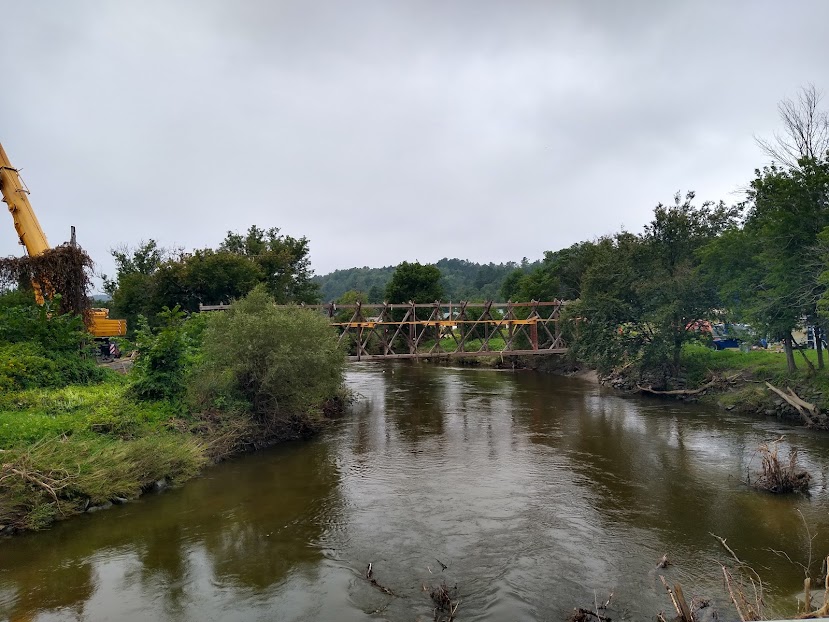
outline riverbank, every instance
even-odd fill
[[[797,356],[798,370],[792,374],[788,370],[784,353],[771,350],[715,350],[699,345],[685,346],[682,355],[682,373],[676,377],[665,377],[655,374],[640,373],[629,368],[621,368],[603,376],[600,382],[626,392],[640,393],[676,400],[705,402],[729,411],[753,415],[772,416],[788,422],[818,428],[826,428],[825,415],[818,414],[829,409],[829,372],[819,369],[816,352],[812,350],[803,351]],[[785,396],[774,390],[780,389]]]
[[[0,401],[0,533],[42,529],[55,521],[134,500],[146,492],[180,484],[200,473],[203,468],[238,454],[259,449],[280,442],[311,436],[323,427],[326,415],[334,415],[342,404],[333,400],[326,411],[261,422],[245,411],[189,413],[180,405],[166,401],[138,401],[130,395],[128,378],[110,372],[104,382],[91,385],[72,385],[57,389],[36,389],[2,393]]]

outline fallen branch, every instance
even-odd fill
[[[664,391],[658,390],[648,387],[643,387],[637,384],[636,386],[639,391],[656,395],[677,396],[688,396],[700,394],[715,385],[719,380],[714,379],[696,389],[681,389]]]
[[[739,559],[735,552],[728,546],[725,539],[711,532],[708,533],[719,541],[724,548],[729,552],[734,559],[739,565],[743,566],[745,565],[743,561]]]
[[[817,406],[802,399],[789,387],[787,387],[788,394],[768,382],[765,382],[766,386],[785,401],[797,411],[800,415],[807,427],[826,427],[825,420]]]
[[[367,579],[369,583],[384,593],[391,596],[397,596],[391,589],[380,584],[373,576],[373,564],[370,562],[367,567],[365,574],[365,578]]]

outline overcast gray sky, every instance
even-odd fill
[[[770,135],[778,125],[776,103],[808,81],[829,89],[829,1],[677,1],[393,1],[157,0],[127,1],[42,0],[4,3],[0,107],[0,139],[30,188],[32,203],[52,244],[67,240],[71,224],[102,272],[112,272],[108,248],[155,237],[164,246],[217,246],[227,230],[277,226],[286,234],[310,238],[312,265],[319,275],[341,267],[393,265],[403,260],[435,261],[445,256],[496,262],[529,258],[620,229],[640,230],[657,202],[670,200],[676,190],[696,189],[698,198],[732,201],[763,160],[752,135]],[[0,255],[21,254],[9,215],[0,227]]]

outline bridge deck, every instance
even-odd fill
[[[480,357],[478,356],[499,356],[503,357],[512,356],[541,355],[557,355],[566,354],[568,348],[558,348],[554,349],[534,350],[519,350],[461,351],[439,352],[423,352],[413,353],[362,355],[361,356],[351,355],[346,358],[351,362],[403,359],[424,359],[447,358]]]

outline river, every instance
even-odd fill
[[[347,382],[359,397],[351,412],[314,440],[285,445],[220,464],[180,488],[146,496],[136,502],[59,523],[47,531],[0,540],[0,618],[15,620],[355,620],[433,620],[433,604],[426,589],[444,581],[458,593],[457,620],[564,620],[575,606],[591,606],[612,592],[613,619],[648,620],[671,607],[657,575],[682,583],[686,592],[722,599],[721,562],[729,556],[710,533],[720,535],[767,582],[767,603],[772,612],[793,613],[804,571],[768,549],[784,550],[793,560],[806,563],[809,547],[799,509],[814,536],[814,575],[820,572],[820,556],[829,553],[829,508],[826,491],[829,437],[767,419],[752,419],[697,405],[622,396],[583,380],[526,372],[450,368],[420,364],[361,364],[350,365]],[[800,450],[800,463],[813,474],[812,496],[779,497],[749,489],[741,481],[748,469],[759,468],[758,443],[782,435]],[[395,593],[389,596],[363,578],[370,562],[377,582]],[[654,567],[665,552],[673,563],[663,571]]]

